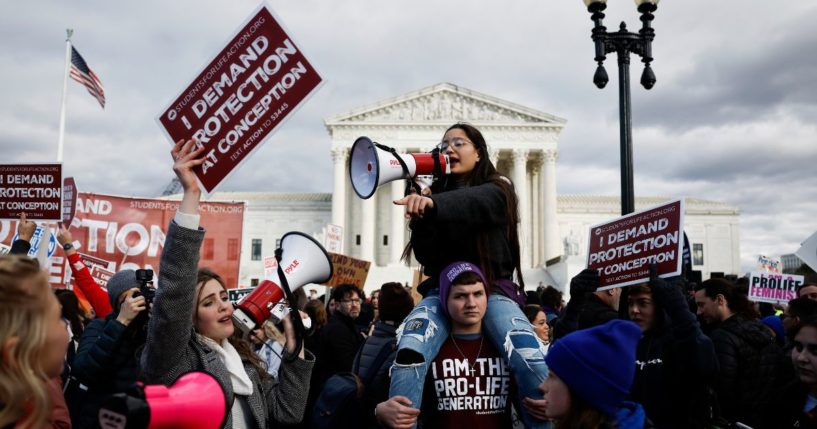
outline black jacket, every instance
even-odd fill
[[[598,296],[593,293],[588,293],[579,314],[578,325],[579,330],[601,325],[611,320],[618,319],[619,315],[617,311],[602,301]]]
[[[364,342],[356,358],[359,362],[359,367],[357,374],[364,380],[374,374],[371,382],[364,392],[365,415],[370,416],[370,427],[376,427],[373,411],[377,404],[389,398],[390,379],[389,372],[396,355],[396,327],[386,322],[377,321],[373,333]],[[391,350],[385,359],[379,367],[373,368],[374,362],[378,355],[384,347]]]
[[[709,386],[717,373],[718,363],[713,344],[702,332],[694,314],[690,312],[680,288],[676,285],[666,285],[668,290],[652,294],[655,305],[655,317],[653,328],[644,334],[638,344],[636,358],[636,374],[631,390],[631,400],[642,404],[647,415],[657,428],[699,428],[708,427],[710,420]]]
[[[104,320],[100,319],[93,320],[86,328],[80,340],[71,374],[73,383],[79,383],[83,386],[74,385],[66,400],[75,426],[84,428],[98,427],[98,410],[105,398],[115,393],[127,392],[134,388],[136,382],[140,375],[139,354],[144,344],[145,332],[136,332],[140,328],[133,323],[127,327],[116,320],[118,313],[111,313]]]
[[[772,399],[772,392],[779,382],[779,369],[782,351],[776,345],[770,332],[759,321],[747,321],[737,315],[733,315],[712,331],[710,335],[716,350],[720,368],[716,386],[716,390],[723,417],[732,422],[741,422],[755,428],[772,427],[767,420],[771,412],[769,405]]]
[[[495,279],[511,279],[515,268],[510,244],[507,238],[506,198],[502,189],[491,181],[481,185],[450,190],[433,194],[429,197],[434,201],[434,209],[427,211],[423,219],[413,219],[409,225],[412,232],[410,241],[417,261],[424,266],[424,272],[429,278],[430,282],[424,282],[425,287],[432,288],[437,286],[439,275],[443,268],[454,261],[466,261],[480,265],[478,237],[483,236],[487,238],[486,250],[490,256],[491,270]]]
[[[323,360],[323,364],[324,374],[322,374],[321,384],[332,375],[342,372],[348,372],[352,370],[352,364],[355,357],[362,342],[362,336],[358,334],[353,319],[336,310],[329,320],[327,324],[322,330],[322,349],[319,358]]]
[[[775,420],[777,421],[779,428],[817,429],[817,407],[807,412],[804,412],[808,391],[808,387],[801,383],[799,379],[789,383],[781,389],[779,396],[779,410]]]
[[[31,245],[29,241],[18,239],[13,242],[9,254],[27,255],[31,247]]]

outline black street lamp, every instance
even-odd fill
[[[638,33],[628,32],[624,21],[620,25],[619,31],[610,33],[602,23],[607,0],[583,0],[595,25],[592,31],[592,39],[595,44],[595,60],[598,64],[593,80],[596,86],[601,89],[605,87],[609,79],[603,64],[607,54],[614,52],[618,54],[619,79],[620,137],[622,216],[631,213],[635,210],[633,179],[631,113],[629,66],[631,52],[641,56],[645,65],[641,78],[641,83],[648,91],[655,84],[656,78],[650,65],[653,59],[651,45],[655,35],[651,23],[659,0],[635,0],[643,25]]]

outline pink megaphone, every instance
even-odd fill
[[[147,428],[156,429],[187,428],[216,429],[221,427],[226,419],[226,398],[222,387],[212,375],[202,372],[191,372],[180,377],[172,386],[156,385],[141,386],[141,398],[124,394],[116,394],[106,400],[99,412],[99,424],[104,429],[140,429]]]

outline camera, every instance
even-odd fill
[[[152,303],[155,296],[155,290],[152,286],[154,272],[150,269],[139,269],[135,271],[136,279],[139,284],[139,291],[133,294],[134,297],[140,296],[144,296],[148,309]]]
[[[156,292],[152,285],[154,273],[152,269],[139,269],[135,271],[136,279],[139,284],[139,290],[133,294],[133,297],[144,296],[145,300],[146,310],[139,313],[134,321],[133,325],[146,329],[151,306]]]

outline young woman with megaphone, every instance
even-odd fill
[[[438,285],[441,270],[453,261],[468,261],[481,267],[491,287],[488,308],[483,323],[485,331],[497,350],[505,350],[519,390],[519,397],[541,398],[543,394],[536,388],[547,376],[544,353],[530,324],[520,308],[524,303],[523,282],[520,263],[518,200],[510,180],[498,173],[490,160],[485,139],[477,128],[465,123],[458,123],[448,128],[439,147],[440,153],[448,156],[451,174],[434,182],[428,192],[410,194],[393,203],[405,206],[406,216],[410,221],[411,238],[403,257],[408,258],[412,251],[428,277],[418,288],[425,296],[405,320],[398,332],[398,353],[392,370],[389,397],[404,396],[403,408],[389,411],[397,413],[406,407],[419,408],[428,367],[451,332],[448,321],[441,313]],[[525,409],[520,409],[526,427],[547,427],[548,423],[529,416]],[[518,284],[513,282],[514,271]]]
[[[168,230],[159,268],[159,286],[155,298],[142,363],[148,382],[170,385],[182,374],[192,371],[204,371],[213,375],[224,389],[228,405],[228,414],[225,427],[265,428],[278,423],[293,424],[302,421],[308,392],[302,386],[308,386],[315,356],[302,348],[296,353],[294,325],[287,316],[282,320],[287,340],[285,354],[276,383],[268,375],[246,340],[239,337],[233,324],[233,307],[228,299],[226,287],[217,275],[202,276],[197,270],[201,246],[205,232],[199,225],[198,207],[200,192],[192,169],[203,162],[203,149],[193,140],[179,140],[171,152],[175,161],[173,168],[184,190],[180,207]]]

